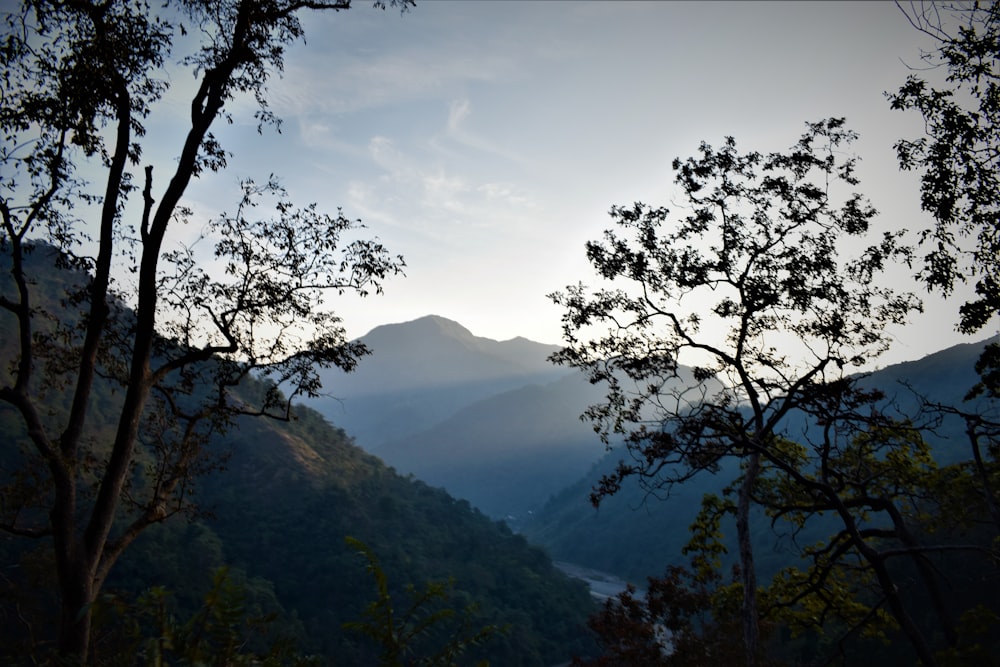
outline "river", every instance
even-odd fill
[[[626,589],[628,583],[614,575],[564,561],[555,561],[554,565],[569,576],[585,581],[589,586],[591,595],[598,601],[602,601],[614,596]],[[645,592],[641,589],[637,589],[637,596],[641,597]]]

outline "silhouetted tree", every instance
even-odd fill
[[[924,532],[947,517],[940,511],[941,476],[920,428],[872,409],[876,398],[857,391],[839,392],[836,387],[823,398],[824,406],[811,410],[821,427],[802,437],[802,444],[783,441],[781,458],[770,457],[754,491],[754,500],[764,506],[772,519],[788,521],[798,533],[815,534],[811,526],[825,526],[833,533],[798,549],[808,566],[785,568],[773,581],[767,595],[776,617],[797,630],[807,629],[822,635],[834,628],[848,635],[878,636],[895,623],[908,638],[923,665],[937,665],[932,638],[916,623],[912,601],[919,595],[936,621],[935,629],[950,649],[958,646],[959,634],[946,594],[947,582],[929,557],[953,551],[988,551],[978,545],[928,539]]]
[[[10,366],[0,382],[0,400],[16,410],[30,443],[23,470],[5,490],[0,527],[12,535],[51,538],[61,597],[58,647],[63,660],[87,663],[92,603],[116,560],[143,528],[185,508],[186,481],[202,467],[202,442],[240,413],[266,414],[287,420],[290,398],[318,390],[317,366],[352,368],[365,349],[347,341],[338,318],[323,305],[325,293],[378,291],[384,277],[399,272],[403,264],[376,241],[345,239],[359,225],[340,214],[326,215],[313,206],[294,208],[273,180],[261,187],[247,181],[237,212],[219,216],[205,232],[215,243],[212,270],[200,266],[191,248],[171,249],[167,232],[191,211],[182,202],[190,180],[222,170],[230,157],[210,130],[219,119],[232,122],[233,104],[248,94],[256,100],[259,129],[279,122],[267,104],[267,81],[282,70],[285,48],[304,34],[299,15],[306,10],[347,10],[351,0],[180,0],[174,3],[150,3],[145,0],[25,0],[4,15],[2,94],[0,98],[0,243],[11,279],[0,300],[17,333]],[[175,140],[180,153],[165,186],[157,188],[152,166],[145,166],[141,194],[133,169],[141,163],[146,117],[184,67],[197,77],[186,132]],[[59,263],[89,272],[89,281],[65,300],[82,311],[79,320],[61,323],[39,294],[25,260],[39,238],[55,246]],[[94,386],[100,377],[121,385],[114,433],[88,432]],[[257,406],[233,399],[230,390],[249,373],[269,375],[275,386]],[[193,47],[168,71],[172,48]],[[264,201],[273,207],[269,217],[253,210]],[[31,512],[37,500],[46,512]]]
[[[406,587],[407,601],[394,600],[389,588],[388,578],[377,556],[367,545],[355,538],[347,537],[346,542],[366,560],[365,568],[373,577],[376,587],[376,597],[364,609],[361,620],[346,623],[344,627],[366,636],[378,644],[381,652],[379,667],[454,667],[459,657],[471,648],[482,645],[507,630],[490,624],[475,630],[470,614],[475,610],[467,607],[460,612],[446,605],[453,582],[426,582],[421,590],[409,583]],[[429,638],[443,629],[446,634],[433,646],[419,646]],[[476,661],[476,667],[489,667],[489,660]]]
[[[914,27],[936,40],[937,48],[923,55],[926,70],[910,75],[898,91],[888,94],[892,109],[917,110],[923,117],[926,137],[898,140],[896,147],[900,168],[921,172],[921,207],[934,218],[934,226],[922,232],[922,243],[927,249],[919,276],[928,288],[949,295],[957,283],[975,280],[975,296],[960,307],[959,329],[966,334],[984,330],[1000,311],[1000,5],[994,2],[953,3],[931,2],[899,5]],[[982,380],[972,393],[988,392],[1000,397],[1000,344],[993,342],[985,349],[977,365]]]
[[[731,503],[709,493],[703,500],[702,509],[691,529],[691,539],[684,552],[692,555],[689,567],[669,566],[663,576],[648,578],[646,589],[640,597],[634,585],[606,600],[601,610],[592,616],[589,625],[598,638],[603,654],[591,659],[576,659],[573,664],[582,667],[646,666],[679,667],[735,666],[745,662],[745,649],[731,639],[741,632],[739,585],[724,584],[720,571],[720,557],[726,550],[721,541],[720,521],[732,508]]]
[[[777,444],[784,419],[820,389],[870,361],[889,346],[885,326],[902,322],[920,303],[912,296],[879,286],[877,277],[888,263],[907,256],[897,233],[889,233],[848,260],[839,259],[846,239],[865,240],[876,211],[856,192],[855,158],[843,155],[856,136],[838,118],[807,124],[807,131],[790,151],[766,154],[740,153],[731,137],[717,150],[703,143],[697,157],[674,161],[675,180],[684,195],[683,213],[673,222],[667,209],[640,204],[610,210],[618,229],[605,232],[604,240],[587,243],[587,257],[608,287],[590,290],[580,284],[551,297],[565,308],[563,331],[566,347],[553,356],[554,361],[584,370],[591,382],[607,385],[607,400],[585,412],[606,439],[621,433],[632,456],[595,491],[594,502],[617,491],[625,479],[635,474],[652,489],[668,488],[703,470],[716,470],[728,459],[738,460],[742,469],[735,510],[743,592],[742,621],[747,664],[755,664],[763,653],[758,634],[757,586],[749,528],[752,495],[763,460],[783,462],[784,451]]]

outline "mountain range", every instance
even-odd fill
[[[348,431],[365,450],[375,453],[387,442],[432,426],[472,402],[533,383],[546,383],[568,373],[549,364],[547,359],[559,346],[536,343],[523,338],[499,341],[475,336],[457,322],[431,315],[409,322],[378,326],[360,339],[371,351],[351,374],[331,368],[322,374],[325,396],[306,401],[334,423]]]
[[[545,357],[558,348],[520,339],[502,342],[476,337],[459,324],[433,315],[413,321],[376,328],[361,340],[373,348],[374,356],[361,362],[357,384],[350,374],[334,378],[341,401],[314,406],[348,431],[360,424],[358,443],[401,472],[443,488],[495,518],[499,518],[549,550],[553,557],[640,581],[668,565],[663,554],[679,554],[704,493],[717,492],[732,480],[733,474],[702,475],[661,502],[632,485],[594,510],[588,500],[591,488],[623,458],[620,450],[608,451],[588,423],[578,418],[587,406],[602,399],[602,388],[590,385],[580,372],[546,366]],[[881,389],[903,409],[914,409],[917,395],[944,403],[958,401],[976,380],[974,363],[985,342],[955,346],[919,360],[893,365],[873,372],[862,382]],[[961,425],[945,420],[934,437],[936,455],[943,464],[965,455]],[[783,562],[779,543],[761,546],[775,564]],[[522,356],[517,364],[501,365],[515,341]],[[374,434],[382,417],[395,422],[380,430],[384,437],[366,441],[363,434]],[[420,419],[398,419],[405,407],[419,406]],[[431,379],[423,388],[416,380],[426,369]]]
[[[358,444],[404,474],[410,474],[466,500],[490,516],[515,522],[541,506],[551,494],[581,477],[604,451],[592,428],[578,419],[583,410],[601,394],[578,373],[552,365],[546,358],[560,348],[517,338],[503,342],[475,336],[457,322],[433,315],[409,322],[378,327],[359,339],[372,350],[353,373],[328,372],[323,383],[337,398],[325,397],[307,403],[356,438]]]
[[[553,365],[547,358],[560,347],[517,338],[500,342],[475,336],[456,322],[432,315],[408,322],[378,327],[359,339],[374,352],[352,373],[332,372],[325,375],[323,384],[338,396],[311,400],[307,404],[356,437],[358,444],[404,474],[410,474],[467,501],[488,515],[518,526],[563,488],[579,480],[604,453],[606,449],[590,423],[579,418],[586,408],[602,398],[602,387],[591,385],[581,372]]]

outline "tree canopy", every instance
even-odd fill
[[[811,125],[797,146],[786,154],[739,153],[730,137],[719,151],[703,143],[698,157],[674,161],[681,214],[639,203],[610,210],[617,227],[587,246],[587,255],[601,283],[594,290],[579,284],[552,296],[562,306],[565,347],[553,359],[578,368],[607,389],[607,399],[585,413],[610,446],[623,439],[625,456],[614,473],[605,475],[591,495],[596,505],[634,476],[650,493],[659,494],[699,473],[732,470],[725,461],[739,462],[739,478],[719,499],[709,495],[688,549],[709,557],[725,548],[714,542],[719,514],[735,514],[743,604],[741,612],[747,665],[771,658],[756,632],[777,622],[787,631],[857,637],[874,638],[901,631],[925,666],[987,656],[979,631],[997,619],[989,599],[942,575],[958,562],[973,572],[993,572],[996,542],[996,403],[1000,346],[988,343],[976,367],[981,380],[963,399],[944,404],[918,395],[908,412],[889,396],[900,387],[871,387],[859,371],[889,345],[888,325],[901,325],[920,305],[915,295],[891,290],[880,276],[892,264],[916,265],[918,282],[948,296],[959,282],[975,281],[975,296],[959,307],[958,329],[971,334],[987,328],[999,311],[997,99],[998,17],[995,4],[912,3],[902,9],[912,24],[939,42],[923,59],[929,65],[888,96],[892,107],[922,114],[927,136],[895,143],[901,169],[921,172],[920,202],[933,221],[911,241],[903,228],[875,240],[864,240],[876,212],[855,192],[854,159],[842,157],[853,136],[838,118]],[[613,656],[652,650],[656,661],[670,663],[654,628],[691,612],[684,595],[664,607],[657,591],[689,577],[688,591],[718,623],[730,619],[729,590],[714,573],[671,568],[664,579],[651,580],[644,607],[631,593],[608,605],[593,625]],[[749,529],[750,506],[762,508],[773,524],[791,525],[792,542],[805,564],[785,570],[758,592]],[[947,430],[964,429],[968,447],[963,454],[936,452],[927,441],[948,421]],[[619,632],[638,627],[630,644]],[[854,248],[854,256],[842,262],[844,248]]]
[[[804,466],[782,447],[779,436],[790,411],[817,409],[826,390],[888,347],[887,325],[901,323],[920,304],[912,295],[881,286],[877,278],[889,262],[908,255],[896,232],[888,232],[854,256],[841,260],[844,237],[866,239],[875,210],[856,191],[855,158],[842,156],[856,136],[837,118],[807,124],[807,130],[789,152],[740,153],[731,137],[717,150],[703,143],[696,158],[674,160],[675,180],[686,200],[675,223],[668,210],[639,204],[610,211],[618,229],[607,231],[603,240],[587,243],[587,254],[597,275],[612,286],[591,291],[580,284],[552,297],[567,310],[563,318],[565,346],[553,359],[583,369],[593,382],[607,385],[607,401],[586,411],[604,437],[621,434],[632,457],[595,492],[595,501],[618,490],[625,478],[635,475],[654,488],[670,487],[703,470],[717,470],[726,459],[739,459],[743,469],[736,512],[744,600],[743,627],[749,665],[762,655],[758,633],[757,587],[748,521],[753,492],[763,461],[792,471]]]
[[[934,225],[922,231],[920,241],[925,250],[920,278],[928,287],[950,295],[956,284],[974,280],[974,296],[959,307],[959,329],[966,334],[985,330],[1000,311],[1000,103],[1000,8],[996,3],[923,3],[902,9],[912,25],[937,41],[937,47],[923,55],[923,71],[912,73],[898,90],[888,94],[892,109],[918,112],[924,120],[925,137],[901,139],[895,144],[900,168],[921,173],[921,207],[933,217]],[[974,392],[988,391],[1000,396],[1000,345],[992,343],[979,361],[982,381]]]

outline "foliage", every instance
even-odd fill
[[[842,434],[832,438],[828,433],[807,447],[788,442],[787,447],[797,449],[803,459],[815,462],[800,478],[767,469],[758,481],[754,496],[773,519],[791,522],[797,536],[811,526],[835,526],[831,535],[798,549],[805,564],[786,568],[775,577],[767,593],[774,618],[789,628],[794,636],[808,631],[831,639],[834,645],[856,632],[861,637],[883,638],[902,624],[911,632],[918,632],[901,596],[912,588],[922,587],[933,600],[940,616],[938,625],[953,642],[957,640],[942,601],[942,582],[925,558],[941,545],[922,544],[916,535],[931,514],[937,468],[925,441],[912,425],[869,417],[854,425],[846,414],[835,420]],[[898,576],[889,566],[892,559],[912,558],[919,574],[914,580]],[[927,647],[920,645],[917,650],[929,654]]]
[[[941,664],[946,667],[975,664],[994,667],[1000,664],[1000,645],[996,637],[996,628],[1000,626],[1000,615],[994,610],[980,604],[963,612],[959,622],[963,635],[973,638],[963,646],[946,650],[940,654]]]
[[[222,214],[207,228],[222,275],[204,270],[191,248],[171,246],[171,230],[193,214],[183,201],[189,182],[223,170],[231,157],[211,131],[218,119],[230,121],[241,96],[254,98],[259,129],[280,123],[267,104],[267,80],[282,71],[286,46],[303,37],[302,11],[349,9],[350,1],[187,0],[159,5],[140,0],[93,3],[24,1],[5,14],[2,46],[3,94],[0,98],[0,251],[9,270],[0,305],[15,332],[9,369],[0,383],[0,401],[15,409],[30,443],[24,476],[5,488],[0,529],[20,537],[51,537],[61,599],[60,650],[66,659],[87,662],[92,605],[116,561],[144,529],[187,510],[191,479],[214,466],[203,457],[205,444],[239,414],[266,414],[287,420],[292,397],[317,392],[319,367],[351,368],[366,349],[348,342],[338,319],[323,302],[328,292],[379,292],[384,278],[400,272],[404,263],[376,241],[348,239],[361,226],[353,220],[291,205],[273,178],[261,188],[248,181],[235,214]],[[164,187],[157,187],[151,164],[139,175],[148,116],[177,77],[175,67],[189,70],[196,80],[187,127],[174,143],[180,152]],[[28,259],[39,242],[50,243],[61,266],[87,272],[87,278],[64,298],[69,310],[53,310],[39,294]],[[232,388],[251,373],[268,374],[287,391],[270,391],[260,405],[233,400]],[[95,429],[94,385],[108,380],[120,394],[107,407],[116,417]],[[274,196],[272,216],[253,211],[264,194]]]
[[[589,625],[598,637],[603,650],[600,656],[592,660],[576,659],[573,664],[582,667],[597,667],[618,665],[655,666],[742,665],[746,660],[745,649],[731,639],[740,633],[740,610],[741,584],[737,582],[739,572],[733,571],[733,582],[723,582],[720,557],[726,550],[722,540],[721,519],[727,514],[735,513],[736,509],[730,499],[707,493],[702,500],[702,508],[690,529],[690,539],[683,552],[691,556],[689,566],[669,565],[662,576],[648,577],[645,593],[639,597],[634,586],[607,600],[601,610],[591,618]],[[762,655],[757,659],[767,663]]]
[[[921,242],[927,249],[919,277],[930,288],[950,294],[956,284],[975,279],[975,296],[960,307],[959,329],[967,334],[983,330],[1000,310],[1000,111],[1000,8],[996,3],[922,3],[903,10],[912,25],[937,41],[936,48],[922,57],[927,69],[909,76],[903,86],[887,96],[893,109],[917,111],[923,118],[926,136],[916,139],[902,139],[895,144],[901,169],[921,172],[921,206],[934,220],[934,226],[922,232]],[[1000,396],[1000,345],[992,343],[978,362],[982,380],[972,393],[988,392]]]
[[[592,617],[590,627],[599,637],[603,650],[601,656],[592,660],[578,659],[573,663],[582,667],[623,666],[681,666],[739,665],[745,663],[744,649],[731,639],[739,634],[738,600],[736,606],[730,605],[729,613],[722,622],[715,603],[727,591],[714,589],[715,581],[702,581],[683,568],[671,565],[663,577],[649,577],[645,594],[640,598],[632,585],[617,596],[606,601],[603,609]]]
[[[988,655],[988,626],[995,611],[995,554],[986,541],[958,525],[988,516],[974,477],[952,467],[938,470],[919,431],[909,424],[867,422],[842,443],[826,442],[832,451],[810,474],[815,483],[807,485],[766,464],[754,487],[754,501],[764,507],[779,534],[789,527],[793,553],[784,554],[784,567],[760,590],[761,626],[770,630],[769,655],[761,661],[788,661],[792,664],[826,664],[839,658],[849,665],[875,654],[907,665],[914,659],[899,648],[907,636],[900,623],[908,623],[926,638],[921,659],[927,664],[945,664],[961,655]],[[644,601],[629,590],[591,619],[605,652],[594,664],[684,664],[723,659],[718,654],[682,652],[680,647],[717,646],[710,633],[734,618],[740,585],[724,586],[717,575],[726,555],[724,517],[736,513],[735,486],[723,489],[724,496],[705,495],[701,513],[688,530],[690,567],[670,566],[665,577],[651,577]],[[696,601],[700,620],[676,629],[678,613]],[[805,459],[809,447],[786,441],[777,444],[789,461],[796,456]],[[777,539],[762,520],[752,524],[758,540]],[[668,627],[681,641],[667,645],[656,627]],[[718,664],[742,664],[746,658],[736,653]],[[656,599],[662,586],[669,590],[668,603]],[[958,610],[967,610],[962,619],[951,617]],[[846,516],[837,516],[845,507],[850,509]]]
[[[623,434],[633,460],[624,461],[593,490],[594,504],[619,491],[625,479],[636,474],[653,494],[688,479],[699,470],[719,471],[726,456],[741,459],[742,483],[735,506],[738,533],[746,531],[746,496],[766,509],[774,525],[786,524],[806,566],[786,568],[761,595],[762,614],[781,623],[784,632],[808,635],[813,657],[842,651],[848,637],[889,640],[902,632],[925,665],[987,659],[991,648],[983,641],[996,617],[988,590],[971,590],[995,577],[996,493],[996,431],[989,404],[958,408],[922,399],[919,424],[887,402],[883,394],[835,371],[873,359],[887,344],[883,326],[902,322],[917,303],[910,296],[865,288],[889,261],[910,261],[910,253],[893,234],[841,268],[834,257],[843,238],[863,234],[873,213],[856,194],[818,234],[796,244],[819,261],[787,251],[782,243],[828,203],[767,174],[778,162],[766,164],[759,189],[741,183],[760,162],[730,154],[718,161],[703,147],[703,160],[673,163],[692,212],[666,234],[667,210],[642,206],[612,209],[612,216],[629,234],[606,233],[604,243],[588,243],[588,256],[601,278],[632,288],[588,291],[581,285],[555,297],[568,311],[563,321],[567,347],[555,359],[585,369],[592,381],[609,385],[608,401],[587,411],[602,435]],[[913,25],[936,39],[939,47],[924,57],[930,67],[889,96],[893,108],[917,110],[924,118],[928,136],[895,144],[901,168],[922,171],[921,203],[936,223],[919,237],[925,252],[918,276],[927,287],[949,293],[968,276],[975,280],[975,297],[960,307],[960,329],[968,334],[984,329],[1000,309],[998,143],[998,9],[994,3],[917,3],[904,10]],[[964,422],[968,451],[939,468],[924,437],[947,420]],[[1000,345],[988,343],[976,366],[981,380],[966,396],[998,396]],[[639,612],[622,605],[616,618],[606,608],[603,620],[627,627]],[[682,352],[693,366],[693,382],[683,377],[680,365]],[[694,537],[715,536],[718,525],[703,523]],[[827,171],[855,186],[849,160],[844,171]],[[798,208],[769,201],[788,202],[791,191],[802,193]],[[715,388],[714,381],[742,390],[728,397]],[[815,164],[797,157],[787,164],[807,170]],[[698,573],[719,562],[709,550]],[[742,563],[753,568],[740,535]],[[744,207],[726,206],[728,197],[744,199]],[[931,82],[935,71],[943,72],[942,86]],[[733,262],[733,248],[750,258]],[[753,243],[755,230],[763,230],[764,242]],[[774,219],[788,226],[771,234]],[[809,275],[819,267],[829,281]],[[787,359],[809,359],[796,369]],[[838,297],[844,290],[858,301]]]
[[[445,602],[454,583],[427,582],[421,591],[409,583],[405,589],[409,602],[404,606],[396,604],[390,594],[388,580],[374,552],[361,541],[347,536],[346,542],[366,560],[366,569],[372,576],[376,585],[376,598],[364,609],[361,620],[345,624],[345,628],[363,633],[383,648],[379,664],[385,667],[400,667],[404,665],[452,667],[467,648],[487,643],[495,634],[504,631],[492,625],[474,631],[470,626],[471,610],[467,608],[458,630],[450,630],[447,642],[429,655],[418,655],[417,648],[420,642],[433,635],[455,617],[456,611],[451,607],[433,608]],[[475,663],[481,667],[486,667],[489,663],[484,660]],[[394,612],[397,607],[402,609],[401,613]]]
[[[607,400],[585,412],[605,439],[621,433],[632,457],[594,491],[594,503],[619,490],[626,477],[637,476],[653,491],[681,483],[702,471],[715,471],[728,459],[738,459],[743,467],[736,517],[744,598],[743,621],[748,660],[751,664],[759,653],[755,571],[749,527],[751,493],[763,459],[797,471],[803,462],[787,459],[777,437],[783,421],[792,410],[821,406],[826,388],[883,351],[888,344],[885,326],[900,323],[919,305],[914,296],[879,286],[877,278],[888,262],[909,258],[896,233],[888,233],[854,257],[842,262],[838,254],[847,238],[865,239],[875,211],[856,191],[855,158],[842,155],[857,135],[845,128],[843,118],[810,123],[798,143],[786,153],[740,153],[731,137],[719,151],[703,143],[697,157],[674,161],[675,181],[686,198],[686,214],[673,224],[666,209],[637,204],[610,210],[619,230],[607,230],[603,241],[587,243],[587,255],[597,275],[612,287],[589,291],[581,283],[551,297],[564,308],[563,333],[567,346],[552,357],[557,362],[582,369],[591,381],[607,386]]]
[[[301,667],[317,664],[318,660],[301,656],[296,652],[293,639],[271,633],[276,613],[258,614],[249,609],[247,587],[235,581],[228,568],[222,567],[213,572],[210,589],[205,593],[200,608],[185,621],[177,620],[172,594],[161,586],[154,586],[132,604],[117,596],[108,595],[100,600],[98,621],[108,615],[110,623],[118,622],[118,657],[112,657],[104,650],[102,657],[103,664],[140,665],[223,665],[288,666]]]

